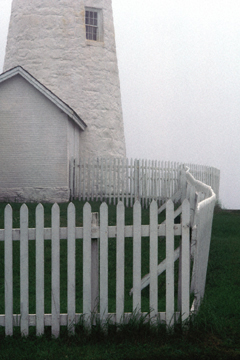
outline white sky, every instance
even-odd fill
[[[225,208],[240,209],[240,44],[240,0],[112,0],[121,89],[127,153],[128,157],[186,162],[217,167],[221,170],[220,200]],[[0,73],[2,69],[11,4],[11,0],[0,0]]]

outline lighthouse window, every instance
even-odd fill
[[[86,35],[86,39],[89,40],[98,41],[102,41],[102,16],[101,11],[100,9],[90,8],[86,8],[85,11],[85,19]]]

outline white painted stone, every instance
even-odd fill
[[[19,65],[28,71],[62,100],[75,110],[88,126],[86,130],[79,135],[80,157],[119,156],[125,156],[125,143],[121,103],[120,89],[115,42],[111,0],[29,0],[13,0],[4,67],[4,71]],[[103,42],[90,41],[85,39],[85,27],[84,22],[85,6],[101,8],[103,15]]]

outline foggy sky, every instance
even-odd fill
[[[238,0],[112,0],[119,71],[127,152],[127,157],[184,162],[217,167],[221,172],[220,200],[225,208],[240,209],[240,146],[239,142],[240,132],[240,25],[240,5]],[[10,10],[11,0],[0,0],[0,73],[2,70],[3,60]]]

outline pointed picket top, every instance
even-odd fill
[[[59,233],[60,221],[60,208],[58,204],[56,203],[53,204],[51,211],[51,216],[52,236]]]
[[[20,241],[21,240],[25,239],[28,235],[28,208],[26,204],[23,204],[20,209],[20,221],[21,237]]]
[[[120,209],[124,208],[124,203],[122,201],[118,201],[117,208]]]
[[[102,202],[102,204],[100,206],[100,210],[103,209],[101,210],[106,211],[107,208],[108,210],[108,206],[106,202]]]
[[[12,208],[10,204],[7,204],[4,210],[5,214],[5,215],[10,214],[12,214]]]
[[[70,202],[67,208],[67,213],[68,227],[72,226],[76,226],[75,225],[76,209],[74,204],[71,202]]]
[[[150,205],[150,210],[151,208],[154,212],[155,208],[157,208],[157,204],[156,200],[152,200],[151,204]]]
[[[41,208],[41,209],[44,208],[42,204],[43,203],[38,203],[38,206],[37,204],[36,209]]]
[[[59,211],[59,205],[56,203],[54,203],[52,207],[52,212],[56,212]]]
[[[36,208],[35,211],[36,223],[36,227],[41,233],[41,237],[43,232],[42,228],[44,228],[44,208],[42,204],[40,203],[39,203]]]
[[[11,234],[12,237],[12,222],[13,222],[12,218],[13,212],[12,208],[10,204],[6,205],[6,206],[4,210],[4,226],[5,230],[8,229]]]
[[[134,207],[139,207],[139,204],[141,208],[141,204],[139,200],[136,200],[134,203]]]
[[[74,227],[75,228],[76,223],[76,210],[75,206],[71,201],[68,205],[67,210],[68,229],[72,228]],[[75,234],[74,232],[74,236],[75,236]],[[74,229],[74,231],[76,230]]]
[[[75,208],[75,206],[73,202],[69,202],[68,207],[68,208],[73,209],[71,208]]]
[[[28,208],[26,204],[25,203],[21,206],[20,211],[20,219],[22,219],[22,221],[25,221],[26,217],[28,217]]]
[[[12,220],[13,222],[12,217],[13,211],[11,205],[9,204],[7,205],[6,206],[4,210],[4,225],[5,231],[7,228],[9,232],[12,237]]]
[[[170,198],[166,203],[166,204],[168,207],[173,206],[174,206],[174,204],[172,200]]]
[[[91,204],[90,206],[89,202],[86,202],[83,207],[83,213],[85,209],[86,212],[89,212],[89,209],[91,212]]]

